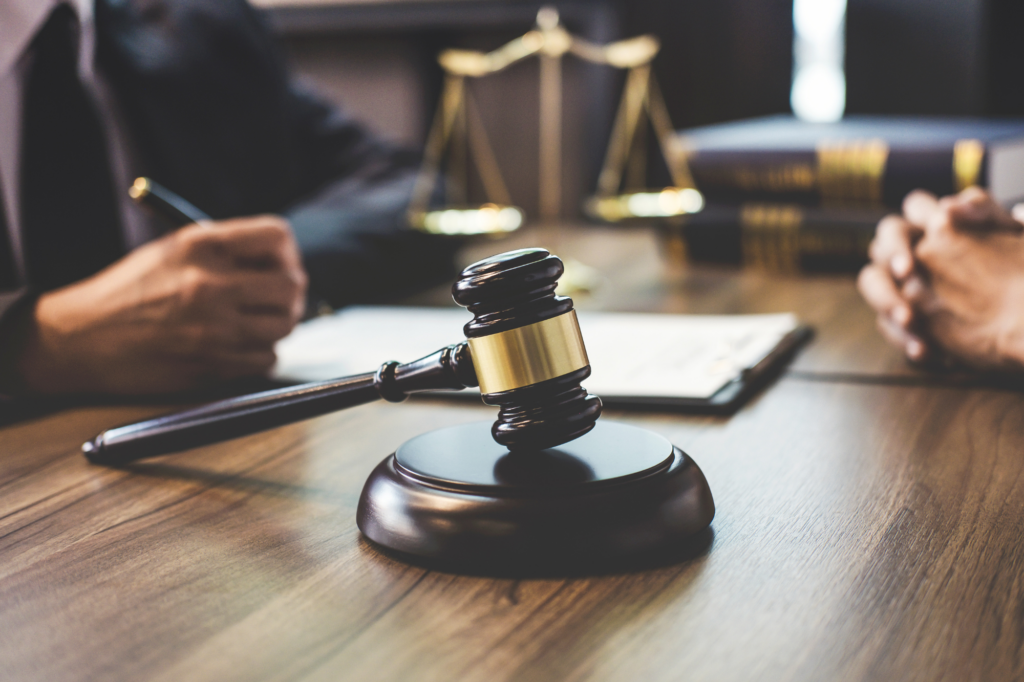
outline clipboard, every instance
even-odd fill
[[[736,411],[747,399],[773,378],[814,333],[789,313],[761,315],[683,315],[577,311],[593,373],[583,384],[609,407],[657,407],[697,413],[729,414]],[[462,339],[462,326],[472,318],[465,309],[379,306],[356,306],[305,322],[277,345],[278,362],[273,373],[276,380],[292,383],[321,380],[373,370],[386,360],[412,361]],[[430,395],[479,399],[479,392],[469,389],[458,392],[438,392]]]

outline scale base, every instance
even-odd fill
[[[602,421],[587,435],[553,449],[512,453],[492,440],[489,421],[436,430],[408,441],[375,468],[364,487],[358,506],[357,525],[367,538],[409,560],[448,569],[510,573],[627,562],[636,557],[677,556],[702,538],[714,515],[714,503],[704,475],[693,460],[661,436],[637,427]]]

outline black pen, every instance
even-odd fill
[[[202,224],[212,220],[208,215],[183,198],[147,177],[138,177],[128,191],[129,196],[138,203],[152,209],[160,215],[170,220],[178,227],[194,223]]]

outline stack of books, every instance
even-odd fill
[[[885,214],[899,211],[904,196],[917,187],[942,196],[976,185],[987,188],[999,202],[1009,205],[1024,199],[1024,120],[852,116],[835,123],[807,123],[788,116],[775,116],[681,131],[678,138],[695,183],[706,199],[706,208],[669,228],[692,261],[744,264],[784,272],[857,271],[865,262],[877,223]]]

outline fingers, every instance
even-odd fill
[[[956,229],[964,231],[987,232],[1004,232],[1019,233],[1023,230],[1020,223],[985,191],[976,187],[972,187],[951,198],[947,210],[950,224]]]
[[[277,216],[260,216],[258,217],[237,219],[220,223],[215,231],[223,235],[225,245],[234,259],[239,265],[265,267],[279,266],[285,269],[302,269],[300,253],[288,222]]]
[[[1014,220],[1017,222],[1020,229],[1024,229],[1024,203],[1017,203],[1012,207],[1011,214]]]
[[[235,342],[232,348],[254,350],[270,348],[277,341],[288,335],[297,323],[292,318],[279,315],[241,314],[236,321],[234,330]]]
[[[197,225],[181,229],[171,238],[169,259],[177,263],[178,292],[173,333],[164,346],[167,352],[192,366],[199,375],[222,379],[265,373],[275,362],[273,345],[292,331],[304,312],[307,276],[302,266],[298,248],[287,222],[277,216],[259,216],[212,223],[205,227]]]
[[[257,216],[209,223],[205,226],[195,225],[183,228],[174,234],[185,261],[209,266],[213,265],[270,268],[301,269],[301,258],[289,225],[285,220],[277,216]]]
[[[297,246],[286,221],[273,215],[217,222],[212,229],[193,226],[184,228],[176,234],[177,255],[186,262],[184,296],[189,307],[223,312],[226,305],[241,311],[257,314],[281,314],[296,322],[304,312],[308,278],[302,266]]]
[[[936,196],[923,190],[914,190],[906,196],[903,202],[903,213],[906,220],[919,227],[923,228],[938,209],[939,201]]]
[[[304,311],[307,279],[304,271],[241,271],[228,276],[226,297],[235,303],[241,311],[256,314],[281,314],[296,321],[301,318]]]
[[[903,351],[909,359],[915,362],[923,361],[929,354],[927,345],[922,338],[910,330],[917,317],[914,307],[901,293],[888,271],[879,265],[871,264],[863,269],[858,278],[858,287],[867,302],[878,312],[877,325],[880,331],[889,342]],[[919,277],[912,276],[910,281],[924,287]]]
[[[305,302],[305,274],[253,271],[241,271],[225,273],[195,267],[187,269],[181,274],[177,285],[178,315],[183,320],[210,320],[213,324],[236,313],[245,312],[282,315],[297,320],[303,313]]]
[[[216,364],[239,354],[272,353],[276,342],[291,332],[295,325],[294,319],[281,315],[255,315],[237,312],[215,319],[205,319],[177,326],[165,343],[161,344],[165,353],[184,359],[190,358],[205,364]]]
[[[914,242],[921,233],[920,228],[912,224],[900,216],[892,215],[883,219],[879,224],[869,250],[870,257],[874,263],[886,269],[897,280],[902,280],[911,274],[914,268],[913,249]]]
[[[930,354],[928,347],[922,339],[886,316],[880,314],[877,318],[877,325],[879,330],[889,343],[901,349],[912,362],[921,362],[928,358]]]
[[[194,341],[191,345],[197,349],[208,348],[216,351],[268,347],[291,332],[301,318],[305,306],[304,289],[300,290],[293,282],[261,273],[254,273],[247,276],[235,278],[231,284],[223,287],[224,294],[212,300],[204,307],[196,306],[193,319],[198,328],[193,331]],[[252,282],[262,280],[274,282],[261,287],[254,286]]]
[[[944,197],[933,204],[933,208],[927,208],[930,200],[926,198],[919,198],[914,205],[915,216],[914,221],[923,226],[926,235],[947,236],[957,233],[966,234],[986,234],[1007,232],[1019,235],[1024,229],[1008,212],[985,191],[976,187],[971,187],[954,196]],[[911,201],[913,194],[909,196],[905,205]]]
[[[933,288],[917,275],[912,275],[900,287],[900,297],[915,310],[915,317],[920,317],[920,314],[928,315],[937,308],[937,300]]]
[[[965,240],[974,241],[955,230],[949,221],[943,219],[940,215],[940,219],[930,222],[924,237],[917,242],[914,248],[914,256],[927,272],[932,280],[941,279],[951,263],[955,261],[959,243]]]
[[[879,313],[905,327],[909,326],[913,320],[913,311],[910,305],[903,299],[897,286],[888,272],[879,265],[870,264],[861,270],[858,280],[858,287],[867,302]]]

